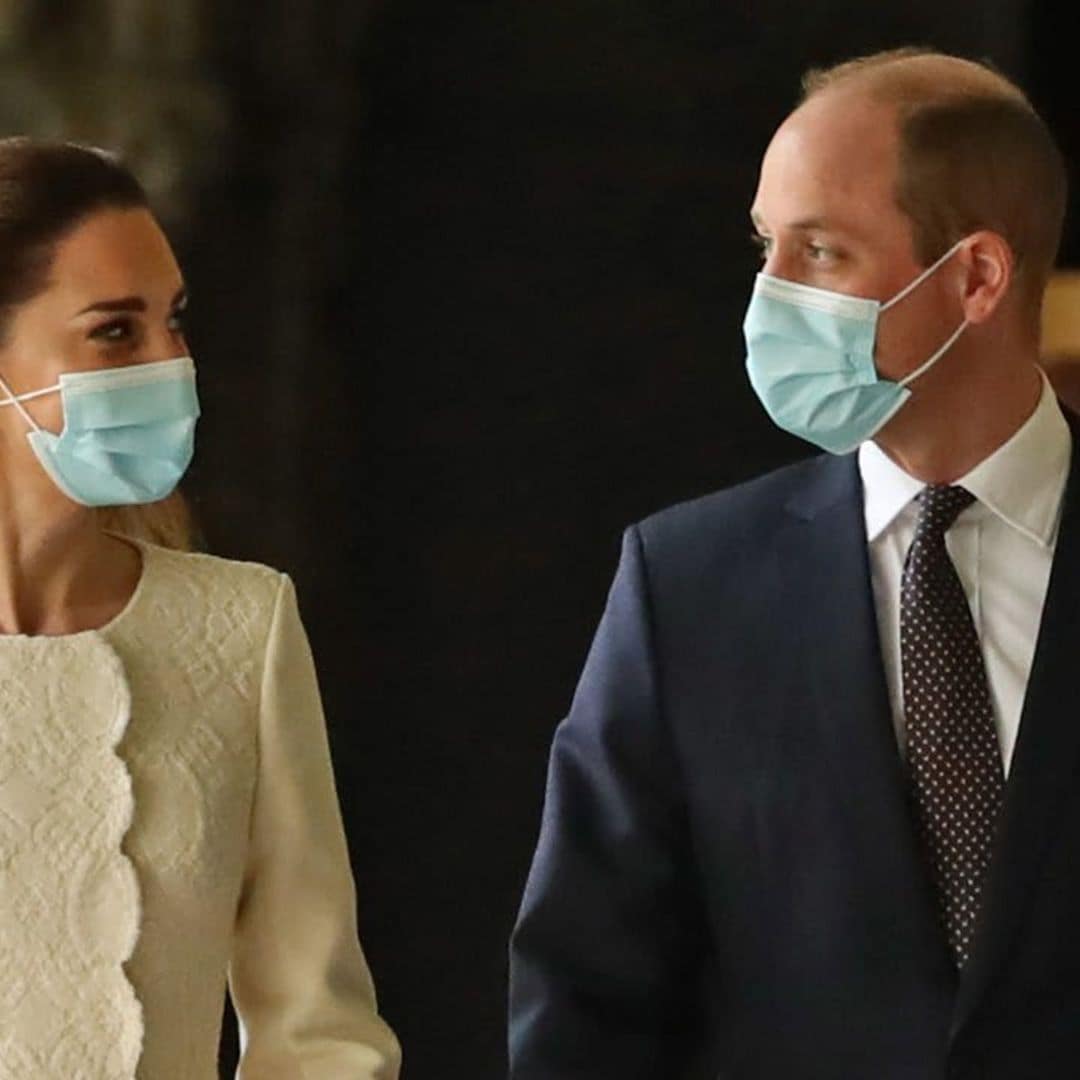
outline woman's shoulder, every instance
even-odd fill
[[[290,580],[285,574],[262,564],[175,550],[136,540],[143,557],[142,575],[125,609],[99,631],[119,657],[130,680],[145,687],[144,679],[168,688],[169,701],[187,700],[192,694],[212,713],[214,701],[232,701],[237,693],[246,701],[258,700],[260,680],[283,628],[292,627],[297,617]]]
[[[202,552],[184,551],[164,547],[138,539],[137,544],[143,552],[145,560],[168,567],[177,573],[223,581],[279,588],[286,577],[284,573],[268,565],[257,562],[230,558]]]
[[[135,595],[145,590],[154,602],[141,605],[144,610],[183,610],[189,619],[198,608],[217,617],[249,623],[253,620],[261,623],[271,618],[289,581],[287,575],[267,565],[202,553],[182,551],[161,547],[145,541],[136,541],[144,560],[143,578]]]

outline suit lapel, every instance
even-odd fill
[[[953,1026],[954,1033],[970,1018],[1016,934],[1049,838],[1054,832],[1054,813],[1074,775],[1080,751],[1080,723],[1077,716],[1075,685],[1077,665],[1076,641],[1080,625],[1080,441],[1074,424],[1072,457],[1050,580],[1003,805],[999,831],[975,944],[961,984]]]
[[[897,939],[889,944],[943,986],[954,979],[935,910],[930,882],[914,831],[908,802],[908,785],[891,717],[872,591],[860,479],[854,455],[838,459],[818,459],[818,474],[788,506],[793,522],[780,541],[780,558],[792,615],[801,625],[802,644],[815,694],[810,720],[819,725],[822,745],[828,748],[836,798],[843,801],[866,874],[866,902],[879,905]]]

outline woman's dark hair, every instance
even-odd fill
[[[0,138],[0,342],[5,335],[12,310],[45,288],[55,248],[61,239],[88,216],[100,210],[142,208],[148,205],[146,194],[137,179],[117,158],[104,151],[80,145],[22,137]]]

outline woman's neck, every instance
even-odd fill
[[[103,626],[125,606],[138,581],[142,561],[136,548],[101,531],[94,510],[74,504],[58,492],[44,491],[31,484],[18,491],[0,479],[0,634],[62,635]]]

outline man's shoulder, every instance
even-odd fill
[[[840,458],[829,455],[818,455],[780,468],[742,483],[666,508],[640,521],[636,526],[647,552],[656,556],[671,552],[685,553],[703,545],[715,551],[716,546],[747,546],[762,541],[784,523],[821,503],[835,499],[838,494],[852,494],[857,491],[857,467],[853,454]]]

